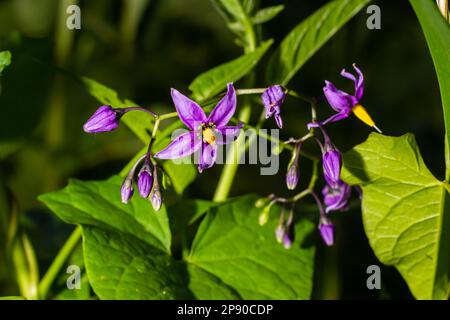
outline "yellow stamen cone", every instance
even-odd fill
[[[375,123],[364,107],[358,104],[359,105],[354,106],[352,110],[356,117],[369,126],[373,128],[379,132],[380,134],[381,132],[381,131],[375,124]]]

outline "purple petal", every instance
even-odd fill
[[[281,117],[279,113],[277,111],[275,114],[275,118],[277,125],[281,130],[283,126],[283,122]]]
[[[143,198],[147,198],[149,195],[151,190],[153,179],[149,168],[148,165],[144,165],[141,171],[139,172],[138,177],[138,183],[137,181],[138,189],[140,194]]]
[[[363,95],[364,90],[364,86],[365,82],[364,77],[360,69],[354,64],[353,66],[358,75],[358,80],[356,84],[355,82],[355,97],[359,100],[361,100]]]
[[[339,112],[350,112],[354,105],[358,104],[358,100],[353,96],[338,89],[329,81],[325,81],[326,85],[323,89],[326,98],[330,105],[335,111]]]
[[[209,168],[213,166],[216,160],[217,154],[217,145],[203,143],[198,168],[199,172],[202,173],[202,171]]]
[[[300,173],[297,164],[292,164],[294,165],[289,166],[288,171],[286,177],[286,184],[288,189],[290,190],[294,190],[296,187],[299,181]]]
[[[171,88],[171,95],[176,109],[180,118],[183,122],[189,129],[193,130],[202,123],[206,122],[206,116],[202,108],[195,102],[179,92],[175,89]]]
[[[83,127],[84,131],[88,133],[93,133],[106,132],[111,131],[115,129],[119,126],[119,122],[120,116],[112,107],[108,105],[104,105],[97,109],[93,115],[86,122]]]
[[[195,152],[201,147],[202,141],[197,137],[195,132],[191,131],[179,136],[170,143],[166,148],[159,152],[154,155],[155,158],[164,159],[175,159],[184,157],[189,155]]]
[[[309,129],[321,126],[326,125],[326,124],[336,122],[349,117],[350,113],[351,112],[346,112],[344,111],[333,115],[325,120],[326,121],[318,122],[312,122],[307,124],[307,127],[309,131]]]
[[[227,84],[227,93],[215,107],[211,112],[208,118],[207,123],[211,122],[215,124],[218,129],[219,129],[227,124],[234,114],[236,109],[236,103],[237,99],[235,90],[232,83]]]
[[[227,144],[236,140],[240,133],[243,126],[243,123],[239,123],[239,125],[237,126],[225,126],[218,130],[218,134],[216,138],[216,143],[220,145]]]

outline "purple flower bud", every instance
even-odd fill
[[[294,165],[289,166],[288,171],[286,177],[286,184],[288,189],[290,190],[294,190],[296,187],[298,183],[300,174],[298,168],[296,164],[292,164]]]
[[[283,245],[285,249],[288,249],[292,247],[293,241],[293,237],[288,233],[290,232],[285,232],[283,239]]]
[[[137,182],[139,192],[140,194],[143,198],[147,198],[149,196],[151,189],[153,181],[152,172],[151,174],[149,163],[145,163],[142,167],[138,175],[138,184]]]
[[[282,243],[283,241],[284,236],[285,232],[285,226],[283,222],[282,224],[278,224],[275,230],[275,234],[277,242]]]
[[[294,219],[293,218],[294,214],[292,210],[291,210],[288,218],[286,222],[285,229],[285,233],[283,239],[283,244],[286,249],[288,249],[292,246],[295,236],[295,232],[293,227],[294,227],[293,223]]]
[[[104,105],[97,109],[93,115],[86,122],[83,127],[84,131],[88,133],[93,133],[106,132],[111,131],[115,129],[119,126],[119,121],[122,114],[118,109],[115,109],[108,105]]]
[[[292,155],[292,157],[289,163],[287,172],[286,177],[286,184],[288,189],[293,191],[296,187],[299,181],[300,175],[298,164],[300,155],[301,143],[299,143],[295,145]]]
[[[326,213],[333,211],[344,211],[348,209],[349,202],[351,195],[351,187],[342,181],[338,181],[338,183],[333,187],[327,185],[323,188],[322,193],[324,198],[324,202],[326,206]]]
[[[285,91],[283,87],[279,85],[274,85],[269,87],[265,90],[261,96],[262,101],[266,110],[266,118],[269,118],[274,115],[277,124],[280,129],[283,125],[281,116],[280,115],[280,107],[283,103],[285,98]]]
[[[331,222],[331,221],[325,218],[321,218],[321,220],[319,224],[319,229],[321,236],[323,240],[327,246],[332,246],[334,243],[334,226]]]
[[[336,149],[331,149],[323,153],[322,158],[324,174],[325,179],[330,186],[335,186],[339,183],[340,179],[340,175],[342,166],[342,160],[341,153]]]
[[[121,195],[122,203],[127,204],[131,198],[133,194],[134,191],[133,186],[133,182],[132,177],[128,176],[124,179],[124,180],[121,187]]]

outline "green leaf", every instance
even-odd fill
[[[267,71],[267,79],[268,83],[276,83],[286,85],[307,60],[315,53],[349,20],[365,6],[371,1],[369,0],[335,0],[325,5],[294,28],[284,39],[279,47],[272,56]]]
[[[115,91],[95,81],[95,80],[84,77],[82,80],[87,89],[90,94],[103,104],[110,105],[115,108],[123,108],[133,106],[137,106],[137,104],[127,99],[121,99]],[[149,142],[150,136],[154,121],[154,118],[149,114],[137,111],[135,112],[129,112],[125,114],[121,120],[121,122],[125,123],[136,136],[146,144]]]
[[[193,94],[194,99],[201,101],[208,99],[219,93],[226,88],[227,83],[236,81],[240,79],[253,69],[253,68],[263,56],[272,43],[272,39],[265,42],[258,48],[254,51],[246,54],[234,60],[216,67],[206,72],[201,74],[193,80],[189,87]]]
[[[2,72],[8,65],[10,65],[11,61],[11,53],[8,51],[1,51],[0,54],[0,76]]]
[[[424,163],[413,135],[409,134],[399,137],[390,137],[372,133],[367,141],[355,147],[344,155],[344,168],[341,176],[348,184],[360,184],[363,190],[362,211],[365,230],[375,254],[385,264],[395,266],[406,281],[413,295],[419,299],[447,299],[449,295],[450,239],[450,217],[448,184],[435,179]]]
[[[449,25],[441,15],[434,1],[410,0],[412,6],[419,20],[426,38],[434,63],[439,82],[443,109],[446,132],[445,140],[446,142],[446,180],[450,179],[450,149],[449,145],[450,141],[450,66],[449,62],[450,50],[450,29]]]
[[[272,215],[268,223],[262,227],[258,224],[259,209],[254,206],[257,196],[245,196],[226,203],[212,209],[201,224],[192,246],[188,261],[214,275],[235,289],[243,299],[309,299],[311,294],[312,286],[314,247],[305,241],[308,235],[315,230],[314,225],[306,220],[299,221],[296,225],[296,239],[291,249],[287,250],[281,245],[276,242],[274,233],[278,220],[279,208],[272,210]]]
[[[218,204],[211,201],[201,200],[188,199],[186,200],[179,201],[171,205],[167,209],[172,233],[177,233],[182,230],[196,221],[201,217],[209,210]]]
[[[280,12],[284,10],[284,5],[276,5],[278,6],[273,6],[264,8],[260,10],[255,14],[251,20],[254,24],[261,24],[269,21],[276,17]]]
[[[171,238],[169,223],[164,205],[158,213],[154,211],[148,199],[143,199],[136,193],[128,205],[121,203],[120,190],[122,178],[115,176],[105,181],[100,181],[84,182],[77,180],[70,180],[68,186],[62,190],[46,194],[39,197],[59,218],[68,223],[92,226],[115,230],[132,235],[153,246],[165,252],[170,252]]]

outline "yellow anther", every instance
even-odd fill
[[[364,107],[358,104],[359,105],[354,106],[352,110],[356,117],[369,126],[375,129],[381,133],[381,131],[375,124],[375,123]]]
[[[209,144],[215,144],[216,137],[212,129],[208,127],[206,128],[204,128],[202,132],[203,140],[205,142]]]

